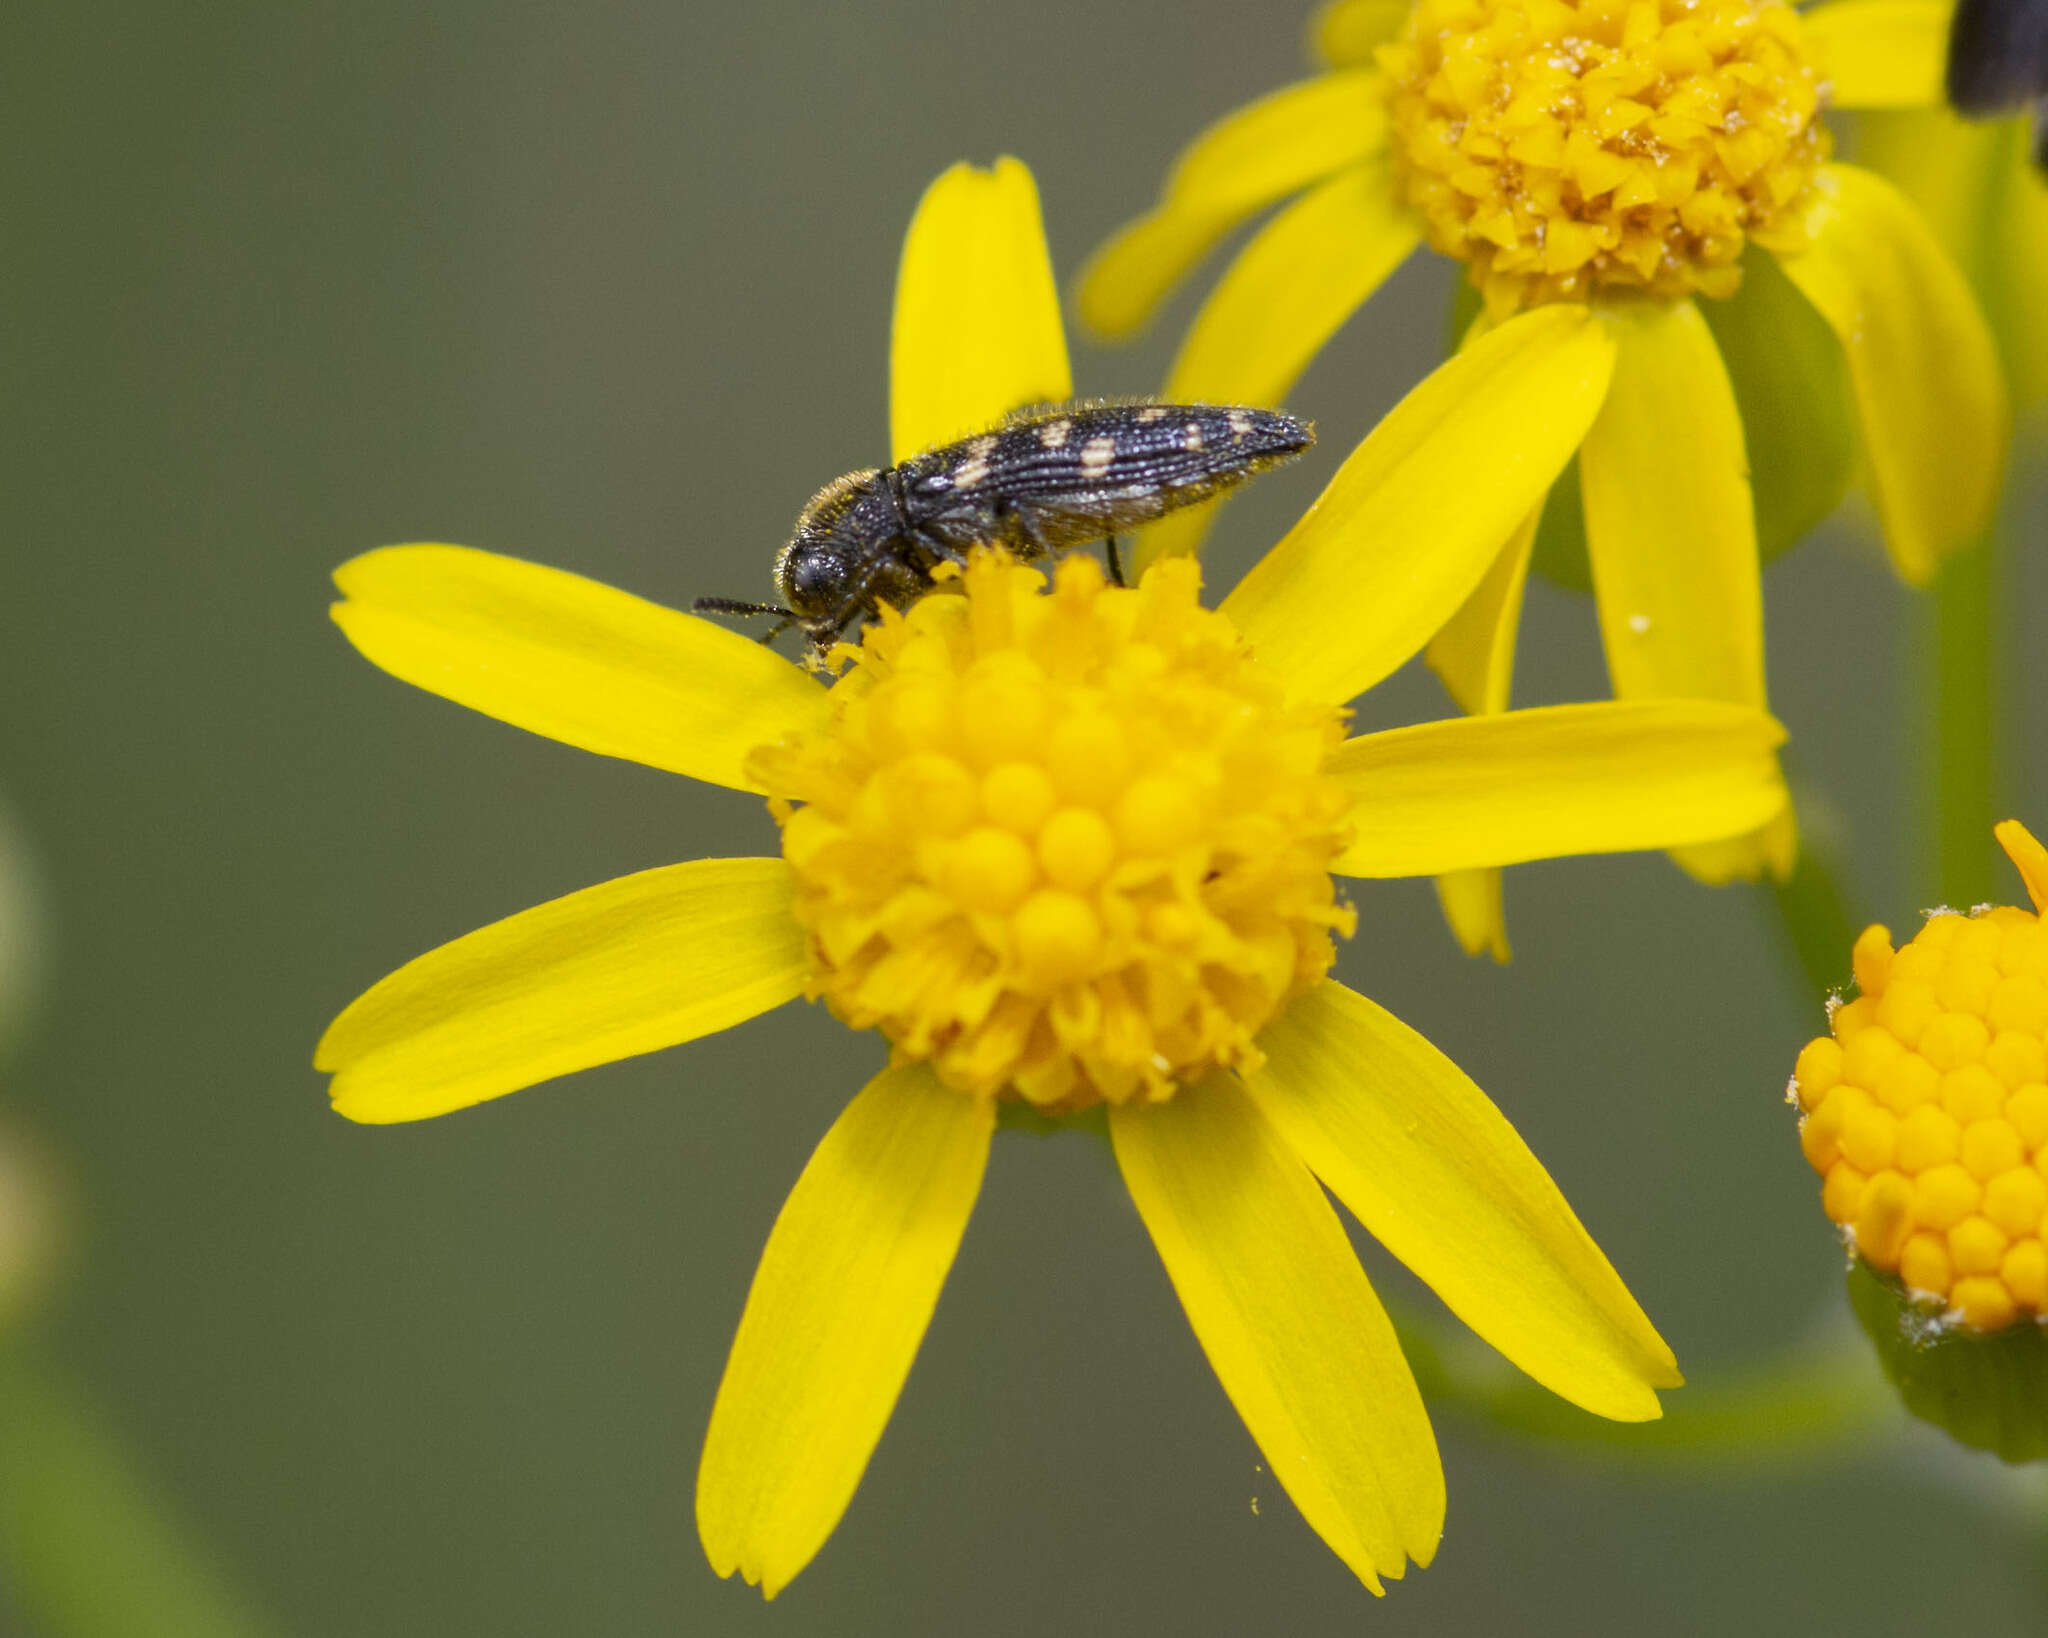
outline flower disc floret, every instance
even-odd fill
[[[1256,1033],[1288,999],[1325,977],[1355,914],[1337,898],[1329,867],[1344,846],[1349,800],[1323,769],[1345,726],[1340,709],[1292,704],[1222,615],[1200,607],[1198,571],[1189,559],[1159,563],[1136,589],[1110,586],[1092,558],[1064,559],[1049,593],[1044,575],[993,551],[977,553],[959,582],[869,626],[838,685],[828,729],[756,752],[753,771],[772,794],[813,963],[808,987],[850,1025],[883,1031],[899,1060],[928,1060],[946,1083],[976,1096],[1016,1095],[1048,1110],[1162,1097],[1216,1068],[1257,1065]]]
[[[1800,202],[1830,146],[1822,120],[1823,82],[1804,44],[1799,14],[1779,0],[1418,0],[1402,37],[1379,53],[1392,85],[1393,147],[1407,200],[1421,211],[1432,246],[1468,262],[1491,312],[1622,289],[1669,297],[1733,294],[1748,238],[1785,250],[1799,249]]]
[[[1871,1268],[1897,1277],[1913,1298],[1940,1307],[1951,1321],[1982,1333],[2048,1317],[2048,922],[2025,909],[1998,906],[1970,914],[1934,913],[1911,941],[1895,951],[1886,928],[1871,926],[1855,943],[1854,966],[1860,996],[1833,1011],[1830,1034],[1809,1042],[1798,1057],[1792,1088],[1801,1112],[1801,1147],[1823,1181],[1823,1206],[1853,1249]]]

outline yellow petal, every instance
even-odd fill
[[[1519,315],[1465,347],[1407,395],[1345,462],[1310,510],[1225,599],[1222,607],[1267,662],[1282,670],[1302,699],[1344,702],[1395,670],[1452,617],[1541,498],[1595,418],[1612,369],[1613,343],[1606,328],[1579,307],[1555,304]]]
[[[1623,700],[1678,696],[1763,707],[1765,697],[1760,567],[1743,429],[1727,371],[1695,303],[1617,305],[1606,317],[1620,341],[1612,388],[1579,456],[1584,518],[1603,641],[1616,694]],[[1709,858],[1680,860],[1710,880],[1759,873],[1777,860],[1762,838],[1730,843]]]
[[[1591,570],[1585,540],[1585,531],[1576,456],[1549,490],[1544,504],[1532,554],[1532,570],[1559,588],[1590,594],[1592,590]]]
[[[1926,584],[1945,554],[1970,542],[1986,525],[1997,500],[2007,433],[2007,408],[1991,338],[1965,281],[1910,205],[1889,183],[1859,167],[1831,164],[1821,172],[1808,218],[1809,246],[1780,264],[1837,333],[1847,356],[1871,485],[1895,568],[1910,584]]]
[[[2048,305],[2039,295],[2048,285],[2048,188],[2039,183],[2029,161],[2031,123],[2021,118],[1969,123],[1943,109],[1897,114],[1867,114],[1857,121],[1858,162],[1895,184],[1911,201],[1951,257],[1971,281],[1997,341],[2015,402],[2024,408],[2048,398]]]
[[[1471,714],[1500,713],[1509,707],[1516,639],[1531,556],[1544,509],[1533,510],[1471,595],[1426,650],[1426,658],[1460,708]],[[1512,955],[1505,926],[1502,880],[1498,868],[1453,872],[1436,880],[1440,905],[1455,937],[1467,955],[1490,954],[1496,962],[1506,963]]]
[[[335,1020],[316,1049],[315,1067],[335,1075],[330,1091],[337,1111],[362,1123],[389,1123],[441,1114],[565,1074],[728,1029],[799,994],[807,963],[803,933],[791,913],[792,879],[782,859],[694,860],[638,873],[557,899],[478,930],[413,960],[364,993]]]
[[[1321,1189],[1229,1075],[1217,1075],[1159,1105],[1111,1105],[1110,1130],[1122,1175],[1211,1366],[1278,1479],[1310,1525],[1375,1594],[1381,1577],[1400,1578],[1408,1558],[1426,1566],[1440,1538],[1445,1504],[1442,1472],[1425,1410],[1391,1327]]]
[[[2032,406],[2048,398],[2048,302],[2039,298],[2048,288],[2048,189],[2028,159],[2028,127],[2020,120],[2004,121],[2005,148],[2001,162],[2007,210],[1999,257],[1999,337],[2005,349],[2005,365],[2015,392]]]
[[[777,1218],[756,1273],[711,1417],[698,1478],[697,1519],[706,1554],[719,1576],[739,1572],[771,1599],[810,1561],[841,1518],[896,1401],[956,1254],[981,1183],[994,1127],[994,1103],[947,1090],[921,1064],[885,1070],[847,1107],[815,1151]]]
[[[1762,598],[1743,430],[1731,387],[1709,330],[1694,303],[1619,306],[1607,316],[1621,343],[1608,399],[1579,452],[1582,496],[1602,632],[1615,691],[1622,698],[1678,695],[1764,705]]]
[[[1412,250],[1420,237],[1419,218],[1396,199],[1388,167],[1378,160],[1341,171],[1283,209],[1245,245],[1196,315],[1162,392],[1169,403],[1280,404],[1318,351]],[[1134,560],[1139,571],[1160,554],[1195,550],[1218,508],[1213,504],[1184,510],[1144,533]]]
[[[1409,0],[1328,0],[1313,17],[1310,29],[1311,49],[1327,66],[1338,67],[1372,64],[1377,47],[1392,40],[1405,24],[1412,8]]]
[[[2041,185],[2027,158],[2026,130],[2021,121],[2010,121],[2005,130],[2004,174],[2010,206],[1999,265],[2003,282],[1999,290],[2000,336],[2012,389],[2022,402],[2034,406],[2048,398],[2048,303],[2037,298],[2048,285],[2048,188]]]
[[[334,576],[346,599],[331,610],[346,636],[369,660],[407,682],[512,724],[576,746],[740,789],[758,789],[742,770],[748,752],[789,732],[822,726],[827,710],[826,690],[802,669],[745,636],[576,575],[488,552],[455,546],[426,544],[382,548],[350,560]]]
[[[1955,0],[1831,0],[1802,13],[1803,29],[1833,87],[1832,104],[1843,109],[1910,108],[1933,106],[1941,103],[1949,23]]]
[[[1397,200],[1390,170],[1382,160],[1354,166],[1323,182],[1281,211],[1246,244],[1197,313],[1168,378],[1163,396],[1177,402],[1279,403],[1326,341],[1406,257],[1420,239],[1420,218]]]
[[[1490,955],[1495,962],[1504,964],[1510,961],[1512,953],[1505,927],[1502,874],[1498,867],[1446,873],[1435,878],[1440,907],[1455,938],[1467,956]]]
[[[1834,333],[1769,253],[1756,246],[1742,258],[1742,284],[1734,299],[1700,303],[1733,389],[1746,448],[1760,457],[1751,463],[1750,478],[1759,556],[1766,565],[1799,543],[1840,505],[1857,471],[1859,441],[1846,361]]]
[[[1708,886],[1760,879],[1764,874],[1781,883],[1791,878],[1798,856],[1797,814],[1786,791],[1786,799],[1775,816],[1753,832],[1726,840],[1673,848],[1671,857],[1697,879]]]
[[[1200,504],[1183,507],[1139,531],[1129,552],[1132,577],[1140,576],[1151,563],[1165,557],[1194,555],[1198,553],[1228,497],[1219,497]]]
[[[1985,213],[1994,206],[1999,185],[1996,179],[2006,131],[2022,124],[2017,121],[1969,122],[1944,109],[1871,114],[1857,120],[1855,153],[1857,164],[1886,178],[1903,192],[1948,254],[1974,280],[1981,278],[1985,243]]]
[[[2048,851],[2020,821],[2009,819],[1994,825],[1994,835],[2022,877],[2037,913],[2048,911]]]
[[[1127,225],[1095,253],[1078,282],[1077,303],[1082,324],[1108,339],[1124,339],[1139,329],[1191,269],[1226,232],[1273,202],[1381,151],[1387,138],[1383,80],[1374,69],[1356,69],[1327,74],[1281,89],[1227,116],[1196,139],[1177,162],[1153,211]]]
[[[1772,752],[1785,736],[1777,723],[1755,709],[1697,699],[1564,705],[1422,724],[1350,739],[1333,754],[1327,770],[1356,796],[1352,843],[1332,868],[1343,874],[1376,877],[1423,875],[1573,855],[1672,847],[1746,832],[1767,822],[1786,801]]]
[[[1469,715],[1506,711],[1510,699],[1516,640],[1532,550],[1542,514],[1541,506],[1531,511],[1472,593],[1427,647],[1426,657],[1456,704]]]
[[[898,274],[891,342],[891,450],[896,461],[985,429],[1025,405],[1066,401],[1073,393],[1067,349],[1035,181],[1022,162],[1005,156],[990,171],[957,163],[927,188],[906,235]]]
[[[1648,1420],[1661,1414],[1654,1390],[1682,1382],[1673,1356],[1541,1165],[1487,1096],[1430,1043],[1375,1003],[1327,981],[1295,1000],[1259,1037],[1269,1061],[1246,1081],[1256,1103],[1289,1144],[1374,1237],[1425,1281],[1463,1321],[1535,1380],[1588,1411],[1618,1420]]]

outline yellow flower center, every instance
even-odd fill
[[[1733,294],[1746,239],[1796,250],[1802,222],[1795,207],[1830,148],[1820,114],[1823,86],[1806,48],[1797,12],[1779,0],[1418,0],[1402,38],[1379,53],[1390,79],[1394,150],[1407,199],[1422,212],[1433,247],[1465,261],[1496,318],[1519,307],[1631,289],[1663,297]]]
[[[1802,1110],[1801,1148],[1824,1180],[1823,1206],[1864,1260],[1975,1331],[1995,1331],[2024,1316],[2048,1316],[2048,957],[2048,925],[2028,911],[2004,906],[1968,916],[1938,912],[1896,953],[1885,928],[1871,927],[1857,940],[1853,961],[1861,996],[1833,1011],[1831,1034],[1808,1043],[1798,1058],[1792,1089]]]
[[[1201,608],[1192,560],[1164,560],[1134,589],[1111,587],[1091,557],[1067,556],[1048,594],[1045,576],[994,551],[980,551],[959,582],[869,626],[835,692],[829,728],[755,752],[753,771],[771,793],[813,958],[809,989],[852,1026],[882,1030],[899,1060],[928,1060],[945,1082],[970,1094],[1018,1096],[1045,1110],[1076,1110],[1104,1100],[1159,1099],[1216,1067],[1257,1064],[1256,1033],[1288,999],[1325,976],[1356,916],[1337,900],[1328,866],[1342,848],[1349,800],[1322,769],[1344,732],[1341,710],[1290,704],[1223,615]]]

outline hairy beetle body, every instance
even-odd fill
[[[1314,443],[1308,424],[1277,412],[1248,408],[1132,402],[1073,406],[1015,414],[990,431],[918,454],[893,467],[852,472],[823,487],[809,502],[776,562],[775,577],[786,607],[701,598],[697,607],[739,613],[775,613],[803,628],[814,652],[827,648],[851,622],[886,603],[900,607],[928,589],[939,563],[961,560],[972,545],[1000,544],[1025,560],[1102,540],[1235,488],[1256,474],[1301,453]]]

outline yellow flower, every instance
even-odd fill
[[[1983,1334],[2048,1315],[2048,922],[2048,852],[2019,822],[2007,820],[1994,832],[2024,879],[2035,910],[1984,906],[1965,916],[1945,909],[1931,914],[1917,935],[1896,952],[1884,926],[1868,927],[1853,948],[1858,999],[1832,1009],[1829,1034],[1809,1042],[1798,1058],[1791,1089],[1801,1112],[1801,1149],[1824,1180],[1823,1206],[1857,1256],[1955,1325]]]
[[[2048,183],[2030,162],[2028,120],[2021,118],[1970,124],[1943,109],[1868,114],[1858,123],[1857,159],[1895,184],[1910,199],[1973,286],[1997,341],[2016,405],[2026,411],[2048,401],[2048,305],[2040,297],[2048,285]]]
[[[1305,1518],[1369,1587],[1434,1553],[1444,1510],[1443,1474],[1417,1390],[1324,1186],[1480,1334],[1539,1382],[1601,1416],[1646,1420],[1679,1377],[1670,1353],[1533,1155],[1477,1087],[1418,1034],[1327,975],[1353,917],[1331,880],[1496,866],[1529,858],[1699,842],[1756,826],[1780,803],[1767,716],[1714,702],[1593,703],[1344,737],[1341,703],[1401,666],[1487,569],[1502,529],[1534,503],[1595,411],[1612,344],[1603,329],[1563,309],[1471,347],[1439,390],[1419,392],[1351,456],[1318,504],[1215,611],[1200,607],[1193,563],[1164,564],[1128,590],[1076,555],[1052,575],[982,552],[955,582],[869,626],[832,685],[738,634],[561,572],[451,545],[387,547],[343,566],[335,618],[364,655],[403,679],[553,738],[771,798],[784,856],[683,862],[591,888],[472,933],[394,972],[340,1015],[317,1050],[339,1112],[366,1123],[418,1119],[731,1026],[806,992],[890,1040],[893,1059],[833,1124],[784,1206],[762,1258],[712,1416],[699,1476],[698,1523],[712,1565],[778,1592],[819,1549],[847,1505],[908,1371],[971,1212],[1003,1103],[1103,1112],[1122,1174],[1217,1376]],[[1031,177],[1007,159],[989,173],[957,166],[928,190],[905,243],[891,357],[896,458],[1071,389]],[[1507,426],[1557,402],[1560,373],[1583,385],[1484,483],[1470,477]]]
[[[1839,500],[1856,433],[1894,565],[1917,585],[1983,526],[1997,497],[2006,409],[1992,348],[1967,286],[1901,194],[1869,171],[1829,161],[1825,106],[1910,106],[1938,101],[1947,0],[1833,0],[1804,14],[1767,0],[1336,0],[1317,25],[1326,71],[1225,118],[1182,155],[1159,204],[1100,250],[1079,285],[1083,318],[1108,337],[1132,334],[1221,236],[1261,209],[1298,194],[1244,245],[1196,316],[1166,383],[1165,396],[1277,403],[1329,337],[1422,241],[1463,260],[1486,305],[1471,333],[1511,333],[1560,304],[1591,311],[1618,348],[1610,388],[1578,452],[1578,499],[1610,674],[1618,698],[1698,697],[1765,706],[1759,543],[1788,544]],[[1430,660],[1466,711],[1505,708],[1523,587],[1541,508],[1531,508],[1484,584],[1431,647]],[[1795,843],[1789,813],[1755,836],[1680,855],[1705,880],[1789,869]],[[1446,903],[1467,947],[1505,953],[1496,880],[1446,882]],[[1195,549],[1211,508],[1154,527],[1139,558]],[[1540,415],[1509,435],[1501,454],[1544,426]]]

